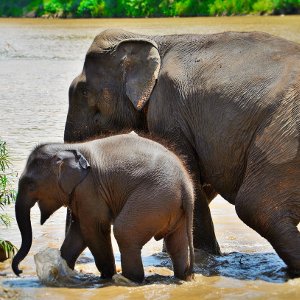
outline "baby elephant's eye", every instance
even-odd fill
[[[99,112],[96,112],[94,116],[94,122],[95,124],[99,124],[100,122],[101,117]]]
[[[29,192],[33,192],[36,189],[36,185],[34,181],[30,179],[25,178],[22,182]]]

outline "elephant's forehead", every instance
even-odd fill
[[[135,34],[119,29],[109,29],[102,32],[98,35],[95,38],[93,42],[88,51],[88,55],[90,53],[98,53],[102,51],[105,51],[112,48],[120,42],[125,39],[131,38],[135,36]]]
[[[35,148],[30,155],[27,162],[26,167],[28,169],[38,167],[48,166],[49,161],[59,150],[60,145],[58,144],[52,144],[54,145],[47,144],[43,144],[45,145],[40,145]]]

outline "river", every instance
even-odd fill
[[[135,32],[149,34],[198,33],[213,33],[225,31],[264,31],[300,43],[300,16],[248,17],[184,18],[156,19],[95,19],[91,20],[23,19],[0,19],[0,105],[1,109],[0,126],[0,137],[7,142],[15,172],[20,173],[32,148],[40,143],[62,141],[68,105],[68,88],[73,78],[81,72],[85,55],[95,35],[105,28],[121,28]],[[242,223],[237,217],[233,206],[225,201],[219,196],[210,204],[218,240],[224,255],[218,258],[204,257],[197,252],[196,278],[193,282],[179,283],[173,279],[168,258],[160,253],[161,242],[150,241],[143,249],[143,260],[148,280],[147,284],[136,287],[109,285],[96,285],[89,288],[48,288],[40,284],[36,276],[33,255],[46,247],[59,248],[63,240],[64,230],[65,210],[61,209],[50,218],[43,227],[39,225],[39,211],[35,206],[31,212],[33,228],[33,243],[30,253],[20,266],[24,271],[21,278],[16,278],[10,268],[10,260],[0,264],[0,283],[3,288],[17,292],[11,298],[18,299],[161,299],[269,299],[300,299],[300,279],[287,279],[285,266],[269,244],[255,232]],[[20,236],[15,220],[10,228],[1,227],[1,238],[8,239],[18,246],[20,245]],[[89,251],[85,251],[76,268],[85,272],[97,273]],[[120,257],[117,246],[114,240],[114,247],[117,266],[120,268]],[[14,209],[12,205],[5,210],[12,216]]]

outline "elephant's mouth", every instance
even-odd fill
[[[50,214],[43,212],[41,212],[40,224],[43,225],[47,220],[50,216]]]
[[[43,225],[48,219],[57,209],[57,207],[47,207],[43,206],[43,203],[45,202],[39,201],[37,202],[40,210],[41,215],[40,220],[40,224]]]

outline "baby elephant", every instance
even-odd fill
[[[122,274],[129,279],[141,283],[145,277],[141,257],[141,248],[153,237],[157,240],[164,238],[167,251],[172,259],[175,277],[188,281],[193,274],[194,253],[192,237],[193,211],[194,194],[192,180],[180,159],[160,144],[133,134],[124,134],[77,144],[47,144],[36,147],[29,157],[24,171],[20,178],[15,209],[17,222],[22,236],[22,244],[12,263],[13,270],[18,276],[21,272],[18,266],[28,253],[32,243],[32,231],[30,217],[30,210],[37,201],[41,212],[41,225],[61,206],[66,206],[72,211],[72,221],[61,249],[61,255],[72,269],[81,251],[88,247],[92,253],[97,267],[101,273],[102,278],[111,278],[116,272],[110,234],[112,225],[121,255]]]

